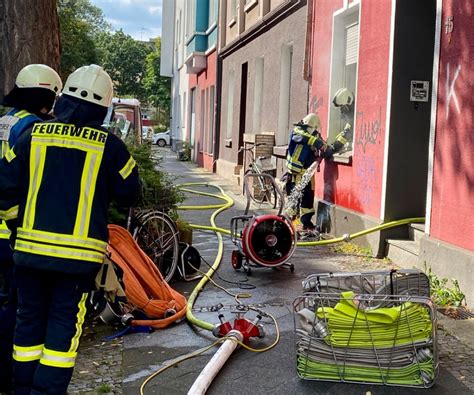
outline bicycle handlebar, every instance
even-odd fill
[[[238,151],[239,154],[242,151],[250,151],[254,149],[254,148],[262,145],[266,145],[266,143],[249,143],[252,144],[249,148],[245,148],[244,146],[241,146]]]

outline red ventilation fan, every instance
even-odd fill
[[[272,268],[284,265],[289,266],[291,272],[294,272],[294,264],[287,263],[293,254],[296,246],[296,232],[290,220],[285,216],[281,214],[284,204],[284,198],[282,194],[271,175],[263,174],[258,174],[257,177],[268,177],[268,183],[273,186],[274,192],[279,199],[279,209],[278,214],[268,214],[256,216],[247,215],[250,207],[250,199],[247,197],[247,206],[245,211],[245,215],[231,218],[231,232],[232,240],[239,249],[232,251],[232,267],[237,270],[243,268],[246,273],[249,273],[251,264],[262,267],[267,267]],[[245,176],[244,184],[248,177],[255,176],[250,173]]]

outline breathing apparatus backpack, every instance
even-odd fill
[[[104,284],[103,277],[108,277],[110,273],[112,278],[103,289],[107,304],[99,317],[104,321],[108,318],[116,316],[125,324],[135,326],[147,326],[155,328],[163,328],[183,318],[186,313],[187,302],[185,297],[170,287],[164,280],[158,269],[151,259],[143,252],[127,230],[117,225],[108,225],[109,232],[108,259],[112,265],[105,264],[97,278],[100,285]],[[118,275],[116,280],[112,279],[114,275]],[[107,274],[103,274],[103,270],[107,270]],[[122,299],[122,290],[125,297]]]

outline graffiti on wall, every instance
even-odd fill
[[[446,86],[445,84],[446,92],[446,113],[445,117],[447,121],[449,115],[450,105],[451,99],[453,102],[456,110],[459,115],[460,113],[460,109],[458,100],[455,89],[455,84],[461,70],[461,65],[458,65],[454,73],[451,82],[450,79],[450,64],[448,61],[446,68]]]
[[[375,145],[377,143],[382,131],[381,128],[381,114],[382,110],[380,106],[378,116],[375,117],[375,119],[365,119],[364,113],[363,111],[357,112],[357,122],[359,125],[359,129],[357,132],[355,142],[356,144],[361,146],[364,153],[368,144]]]
[[[369,156],[364,156],[360,163],[358,164],[356,172],[357,181],[359,193],[359,201],[362,207],[369,207],[372,203],[374,198],[375,190],[374,188],[376,179],[375,181],[376,164],[374,158]]]
[[[321,97],[313,96],[313,97],[311,100],[309,108],[310,112],[317,113],[318,109],[323,106],[323,98]]]

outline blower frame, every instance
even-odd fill
[[[295,250],[297,239],[297,233],[290,219],[282,214],[284,205],[284,197],[281,191],[275,182],[274,177],[269,174],[264,174],[249,173],[244,176],[244,189],[247,199],[247,203],[244,214],[245,215],[233,217],[230,224],[231,230],[231,240],[237,246],[236,250],[232,251],[231,261],[232,267],[236,270],[243,268],[245,273],[251,274],[251,266],[273,268],[283,266],[289,266],[290,272],[294,272],[294,265],[288,262]],[[251,202],[248,177],[255,177],[264,178],[265,183],[271,185],[279,203],[278,214],[248,215]],[[270,221],[273,229],[278,226],[283,233],[276,234],[271,232],[263,236],[258,234]],[[272,248],[280,242],[285,243],[285,251]],[[257,247],[255,238],[262,244]]]

